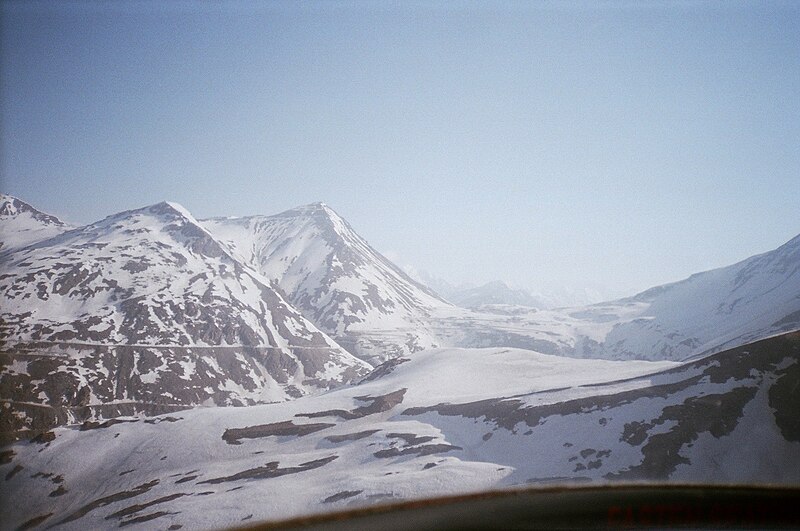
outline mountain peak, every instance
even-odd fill
[[[0,194],[0,251],[24,247],[58,235],[73,228],[56,217],[42,212],[25,202],[13,196],[5,194]]]
[[[57,217],[40,211],[28,203],[14,196],[0,193],[0,219],[14,217],[26,213],[36,220],[43,224],[61,226],[67,226],[64,222]]]
[[[157,204],[144,208],[151,212],[159,214],[165,214],[171,216],[177,216],[186,218],[192,222],[197,223],[197,221],[191,213],[184,207],[177,202],[167,201],[163,201]]]
[[[282,213],[289,216],[308,215],[322,215],[339,217],[332,208],[329,207],[327,203],[319,201],[307,204],[296,207]]]

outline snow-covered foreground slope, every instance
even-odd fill
[[[633,479],[702,482],[800,482],[800,427],[797,423],[800,334],[773,338],[686,364],[569,359],[513,349],[443,349],[391,361],[375,370],[362,384],[284,403],[237,408],[202,408],[154,418],[132,418],[58,429],[36,441],[17,442],[0,453],[0,497],[5,505],[2,528],[12,529],[24,523],[68,529],[103,528],[120,525],[148,528],[216,528],[389,501],[531,483]]]
[[[314,203],[271,216],[256,216],[241,218],[217,218],[202,221],[203,226],[228,245],[234,255],[257,270],[281,289],[291,303],[313,322],[351,352],[373,365],[395,356],[435,346],[436,342],[429,329],[428,315],[432,308],[451,306],[431,291],[415,281],[375,250],[351,228],[349,224],[324,203]]]
[[[778,333],[800,329],[800,235],[778,248],[727,267],[696,274],[683,281],[653,288],[633,297],[568,312],[569,316],[583,322],[576,326],[589,332],[578,339],[575,355],[611,359],[661,359],[680,360],[743,344]]]
[[[14,402],[28,417],[14,429],[34,428],[38,417],[45,425],[100,413],[106,416],[139,409],[162,411],[170,407],[189,406],[208,401],[218,404],[244,404],[283,400],[357,379],[372,367],[353,357],[288,304],[261,275],[235,259],[179,205],[162,203],[153,206],[118,214],[84,227],[74,229],[34,244],[0,253],[0,323],[0,397]],[[16,418],[0,410],[0,419],[15,424]]]

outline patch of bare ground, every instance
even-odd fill
[[[353,441],[362,439],[381,431],[376,429],[374,430],[367,430],[359,432],[347,434],[339,435],[333,435],[327,437],[324,439],[332,443],[339,443],[349,441]]]
[[[362,493],[364,490],[358,490],[354,491],[343,491],[330,496],[324,499],[322,503],[333,503],[338,501],[356,496]]]
[[[299,424],[295,424],[291,421],[284,421],[275,423],[237,428],[227,428],[221,437],[229,444],[237,445],[241,444],[240,439],[246,439],[260,438],[272,436],[304,436],[336,425],[335,424],[325,423]]]
[[[65,518],[59,521],[56,525],[67,523],[79,519],[95,509],[126,499],[138,496],[147,492],[160,482],[156,479],[138,486],[131,490],[118,492],[95,500],[85,505]]]
[[[455,450],[462,450],[462,448],[460,447],[448,444],[431,444],[427,445],[401,448],[390,448],[376,452],[372,455],[379,458],[388,458],[409,455],[423,456],[447,452]]]
[[[338,458],[337,454],[328,457],[315,460],[292,467],[280,468],[280,463],[276,461],[270,462],[263,466],[250,469],[231,475],[207,480],[199,482],[198,484],[217,484],[226,482],[256,479],[268,479],[302,472],[322,467]]]
[[[367,396],[361,396],[353,397],[357,400],[370,403],[365,406],[361,406],[349,411],[340,409],[323,411],[310,413],[301,413],[294,415],[298,417],[316,418],[330,416],[337,416],[344,420],[351,420],[382,412],[388,411],[402,402],[407,389],[405,388],[393,392],[375,397]]]

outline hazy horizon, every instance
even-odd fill
[[[0,190],[71,222],[84,225],[114,213],[167,200],[181,203],[198,218],[269,214],[324,200],[381,252],[401,266],[427,271],[454,284],[500,280],[528,289],[597,289],[618,297],[772,250],[800,233],[800,40],[800,6],[792,3],[554,3],[485,5],[466,2],[388,4],[365,2],[302,3],[3,2],[0,40]]]

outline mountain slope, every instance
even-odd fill
[[[4,452],[0,497],[17,509],[2,525],[10,529],[37,517],[40,525],[60,524],[68,530],[121,525],[143,528],[178,526],[209,529],[371,504],[516,485],[631,480],[688,482],[795,483],[800,480],[800,430],[797,422],[798,394],[792,391],[799,378],[800,336],[791,333],[685,364],[567,359],[512,349],[440,350],[386,363],[361,384],[285,403],[239,408],[200,409],[146,420],[132,418],[76,429],[60,428],[37,442],[18,442]],[[87,447],[102,452],[103,459],[83,460]]]
[[[164,203],[115,215],[94,224],[72,230],[26,247],[0,254],[0,280],[2,359],[0,390],[4,399],[69,408],[69,412],[49,411],[45,415],[85,418],[88,406],[112,413],[157,407],[195,405],[209,400],[219,404],[244,404],[285,399],[337,385],[361,376],[371,367],[346,352],[287,303],[261,275],[235,260],[186,210],[176,204]]]
[[[0,252],[22,247],[57,235],[73,228],[56,217],[42,212],[21,200],[10,195],[0,194]]]
[[[587,336],[579,340],[577,355],[615,359],[637,358],[678,360],[719,350],[783,332],[800,329],[800,235],[775,250],[755,256],[730,266],[696,274],[683,281],[653,288],[633,297],[596,305],[571,313],[572,317],[606,326],[614,324],[601,340]]]
[[[316,203],[287,211],[277,215],[240,218],[217,218],[202,221],[204,227],[228,245],[233,254],[271,280],[304,315],[351,352],[372,363],[381,362],[394,356],[435,346],[437,342],[429,330],[428,316],[432,308],[451,306],[427,288],[415,282],[401,270],[377,252],[325,203]]]

